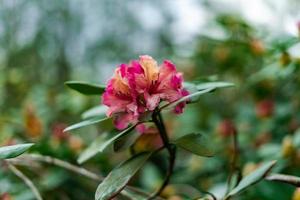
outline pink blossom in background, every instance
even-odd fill
[[[165,60],[162,65],[158,66],[157,62],[151,57],[146,55],[142,55],[139,60],[134,60],[127,64],[122,64],[116,69],[113,77],[108,81],[106,90],[102,97],[102,103],[109,107],[107,114],[108,117],[113,117],[116,128],[123,129],[127,127],[129,123],[137,123],[143,113],[154,111],[162,101],[171,102],[175,101],[189,94],[183,87],[183,80],[182,73],[177,72],[175,65],[171,61]],[[185,105],[185,101],[176,106],[174,111],[178,114],[182,113]]]

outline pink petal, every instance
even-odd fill
[[[186,103],[184,102],[179,103],[175,108],[174,111],[176,114],[180,114],[183,113],[183,108],[184,108]]]
[[[175,75],[171,77],[171,85],[173,89],[180,89],[182,87],[183,77],[182,79],[182,74],[180,73],[176,73]]]
[[[120,130],[122,130],[126,128],[127,128],[130,123],[136,123],[137,119],[137,118],[134,117],[133,114],[129,113],[120,113],[116,115],[113,122],[114,122],[115,127]]]
[[[157,107],[158,107],[160,100],[160,95],[158,94],[149,95],[148,93],[145,93],[144,96],[146,103],[147,108],[151,111],[152,111]]]
[[[140,133],[142,134],[143,133],[146,131],[146,127],[145,124],[140,124],[136,126],[136,130]]]

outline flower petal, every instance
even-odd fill
[[[140,56],[140,60],[139,62],[142,67],[144,71],[144,74],[149,86],[154,82],[157,81],[158,77],[159,69],[157,63],[152,57],[147,55],[142,55],[144,56]]]
[[[160,100],[160,96],[159,94],[155,94],[151,95],[147,93],[145,93],[144,96],[146,103],[146,107],[151,111],[152,111],[157,107],[158,107]]]

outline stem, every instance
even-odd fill
[[[48,156],[46,156],[35,154],[27,154],[19,157],[6,160],[7,163],[21,164],[26,160],[30,162],[36,161],[41,162],[47,163],[53,165],[60,167],[75,173],[91,179],[95,181],[103,181],[104,179],[105,178],[93,172],[89,171],[84,168],[74,165],[62,160]],[[135,187],[134,187],[127,185],[126,188],[137,193],[147,196],[150,196],[147,193]],[[164,200],[161,198],[157,198],[157,200]],[[122,194],[127,192],[121,191],[121,195]],[[39,199],[37,200],[41,200],[43,199]],[[28,178],[27,179],[31,182]]]
[[[65,161],[55,158],[49,156],[45,156],[36,154],[30,154],[22,156],[22,158],[27,159],[32,161],[36,161],[43,162],[63,168],[73,172],[97,181],[100,180],[101,182],[104,178],[85,169],[69,163]]]
[[[159,133],[163,143],[163,147],[164,147],[168,150],[169,156],[169,164],[167,172],[164,180],[162,184],[158,190],[152,194],[149,200],[154,199],[157,195],[158,197],[168,184],[170,180],[171,176],[173,172],[175,162],[176,154],[176,146],[175,146],[169,142],[169,140],[163,120],[161,115],[159,111],[157,112],[158,111],[154,112],[152,117],[153,121],[157,127],[159,131]]]
[[[238,136],[236,131],[233,131],[232,136],[233,134],[233,147],[234,153],[233,151],[233,156],[231,164],[231,169],[233,174],[234,171],[239,169],[238,164],[239,148],[238,140]]]
[[[238,135],[236,130],[234,130],[232,131],[233,147],[233,155],[232,160],[230,164],[230,173],[228,179],[228,186],[231,186],[232,185],[233,177],[237,171],[238,178],[237,182],[234,184],[237,185],[241,178],[241,174],[240,169],[238,162],[240,150],[239,151]],[[227,187],[228,191],[227,191],[228,193],[230,188],[229,187]]]
[[[300,178],[295,176],[290,175],[278,174],[272,174],[268,176],[265,179],[269,181],[275,181],[285,183],[298,187],[300,187]]]
[[[13,165],[8,162],[8,168],[17,176],[24,181],[24,182],[32,191],[37,200],[42,200],[42,198],[38,190],[30,179],[24,174]]]

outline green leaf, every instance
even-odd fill
[[[80,164],[84,163],[86,161],[94,156],[98,153],[101,153],[110,146],[114,144],[114,142],[118,141],[119,140],[123,137],[124,137],[133,130],[136,126],[137,125],[134,125],[124,130],[118,134],[112,137],[109,136],[109,134],[104,134],[96,138],[96,139],[79,157],[77,161]]]
[[[106,116],[106,112],[108,108],[106,106],[102,105],[98,106],[97,106],[90,109],[86,111],[82,114],[82,118],[85,119],[96,117],[100,117],[100,116],[104,117]]]
[[[198,101],[199,99],[198,97],[202,95],[213,91],[216,88],[206,88],[208,89],[198,91],[194,93],[188,95],[180,99],[173,103],[171,104],[177,105],[182,102],[189,101],[189,103],[193,103]]]
[[[65,130],[64,128],[64,132],[65,132],[76,129],[84,127],[90,125],[98,123],[104,121],[111,118],[108,117],[104,118],[102,117],[104,116],[99,116],[97,117],[91,118],[80,122],[72,125],[68,127]]]
[[[199,91],[197,89],[197,85],[193,83],[189,82],[184,82],[183,85],[184,89],[186,89],[189,93],[193,93]]]
[[[66,84],[65,85],[74,90],[80,93],[87,95],[101,95],[105,90],[106,86],[104,85],[99,85],[85,82],[79,81],[68,81],[64,83]]]
[[[139,193],[129,189],[129,188],[126,187],[124,190],[122,190],[121,194],[126,197],[130,199],[142,200],[146,200],[150,197],[149,196],[141,193]],[[155,199],[157,199],[156,197]]]
[[[102,152],[108,147],[112,145],[113,145],[114,142],[119,139],[125,136],[133,130],[136,126],[135,124],[134,126],[132,126],[124,130],[120,133],[109,139],[98,146],[98,152]]]
[[[235,188],[238,184],[241,178],[241,172],[238,170],[237,170],[233,172],[230,177],[227,187],[227,192],[226,194]]]
[[[263,179],[270,171],[276,163],[276,161],[271,161],[266,163],[265,163],[253,172],[248,175],[242,179],[238,185],[228,194],[226,199],[241,192],[247,188],[257,183]]]
[[[95,139],[94,140],[89,146],[88,148],[87,148],[80,154],[78,159],[77,160],[78,163],[81,164],[85,162],[94,156],[98,153],[99,153],[99,146],[105,142],[106,139],[107,141],[108,135],[107,133],[103,133]]]
[[[192,102],[196,102],[198,99],[198,97],[206,93],[208,93],[214,90],[214,88],[211,88],[209,89],[198,91],[189,95],[183,97],[178,100],[165,105],[160,108],[162,109],[166,109],[164,108],[172,107],[170,108],[177,106],[179,103],[189,101],[190,103]]]
[[[26,151],[32,146],[34,145],[33,143],[29,143],[27,144],[23,144],[15,145],[0,147],[0,159],[7,159],[16,157],[22,154]]]
[[[225,82],[208,82],[204,83],[197,84],[197,87],[196,85],[197,90],[203,90],[211,88],[215,88],[215,89],[219,88],[232,87],[235,85],[233,83]]]
[[[143,165],[149,158],[151,155],[151,153],[141,153],[131,158],[120,165],[116,168],[111,171],[108,175],[98,187],[95,196],[95,200],[107,200],[111,199],[121,192],[121,191],[135,174]]]
[[[141,134],[136,131],[133,134],[127,135],[118,139],[115,141],[114,142],[114,150],[115,152],[119,152],[127,149],[135,143],[138,138],[139,138]]]
[[[198,133],[192,133],[179,138],[174,142],[176,145],[190,152],[200,156],[210,157],[214,155],[213,148],[210,141],[209,140],[204,134]]]

